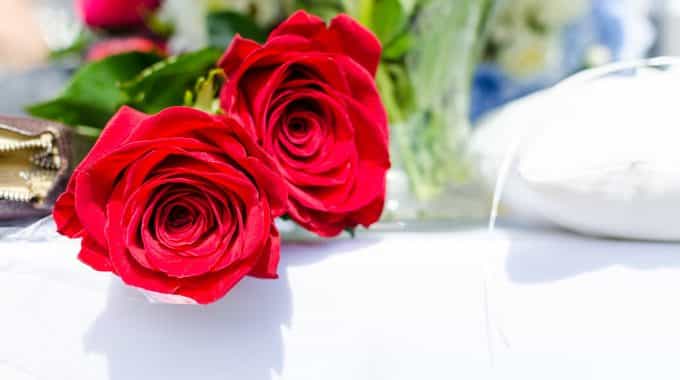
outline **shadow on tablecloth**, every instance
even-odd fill
[[[285,362],[282,328],[292,329],[291,322],[293,312],[291,291],[287,273],[289,267],[306,265],[323,260],[331,256],[377,243],[381,239],[376,236],[366,236],[353,240],[345,239],[283,245],[279,280],[260,280],[248,278],[239,284],[222,300],[212,305],[198,306],[150,304],[138,290],[126,287],[119,281],[114,281],[109,293],[108,306],[90,328],[84,339],[87,351],[105,355],[108,362],[110,380],[129,380],[133,379],[154,380],[192,379],[211,380],[268,380],[273,378],[273,373],[281,373]]]
[[[680,243],[649,242],[614,240],[590,237],[555,229],[514,230],[508,233],[510,247],[506,262],[506,271],[510,280],[517,283],[540,283],[556,281],[599,270],[612,266],[621,266],[643,270],[650,269],[680,267]]]

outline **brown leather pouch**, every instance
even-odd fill
[[[64,190],[72,169],[71,136],[70,129],[58,123],[36,119],[0,116],[0,220],[10,220],[44,216],[51,213],[55,200]]]

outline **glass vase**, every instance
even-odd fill
[[[390,117],[391,152],[393,167],[388,176],[388,195],[382,219],[382,227],[426,225],[485,219],[491,206],[487,195],[482,191],[466,149],[470,130],[468,119],[471,78],[484,42],[483,35],[490,15],[495,5],[494,0],[433,0],[425,3],[416,13],[408,30],[413,42],[401,61],[395,63],[386,58],[378,73],[377,82]]]

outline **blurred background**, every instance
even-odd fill
[[[475,120],[490,110],[511,100],[548,86],[581,69],[613,61],[653,55],[680,55],[680,0],[506,0],[500,1],[482,57],[473,77],[470,116]],[[81,23],[72,0],[0,0],[0,72],[4,81],[3,88],[8,88],[9,74],[45,66],[54,57],[78,44],[86,29]],[[170,49],[187,50],[205,45],[207,36],[199,8],[221,1],[205,1],[170,0],[163,6],[162,17],[172,19],[178,32],[169,43]],[[250,9],[256,13],[256,19],[263,22],[276,17],[284,2],[257,0],[221,0],[224,6],[237,10]],[[40,86],[36,91],[49,92],[61,79],[58,73],[38,73]],[[5,105],[1,110],[5,112],[18,111],[20,98],[15,104]]]
[[[390,120],[393,169],[388,176],[388,199],[385,220],[474,218],[486,220],[505,151],[515,137],[524,135],[518,128],[528,124],[527,119],[493,118],[507,104],[550,87],[576,72],[617,61],[664,55],[680,55],[680,0],[195,0],[0,0],[0,114],[24,114],[25,106],[57,96],[80,66],[130,50],[156,53],[161,56],[174,55],[211,46],[222,52],[236,32],[261,42],[275,26],[298,8],[328,19],[341,12],[348,13],[374,32],[385,48],[376,81]],[[116,24],[112,14],[139,4],[152,4],[133,25]],[[536,118],[543,108],[532,104],[525,116]],[[548,125],[556,119],[546,115],[542,125]],[[61,115],[31,114],[47,118]],[[102,5],[105,12],[94,12]]]

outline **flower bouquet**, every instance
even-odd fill
[[[493,1],[330,1],[321,6],[315,2],[253,2],[239,11],[232,3],[201,2],[207,40],[185,51],[178,47],[190,40],[181,31],[182,27],[158,1],[125,1],[79,0],[77,4],[83,19],[99,40],[84,53],[85,62],[58,97],[27,108],[32,115],[73,126],[78,132],[98,139],[74,171],[65,193],[57,201],[53,212],[60,234],[83,240],[79,258],[96,270],[112,272],[125,282],[174,302],[210,303],[222,297],[245,276],[276,278],[280,241],[274,218],[290,219],[303,228],[322,237],[332,237],[360,226],[369,227],[380,219],[386,202],[387,171],[391,168],[390,139],[392,135],[392,159],[398,164],[397,179],[407,177],[405,187],[412,200],[429,201],[441,195],[453,180],[466,178],[461,151],[466,128],[467,92],[479,38]],[[279,9],[270,17],[263,17],[263,10]]]
[[[480,214],[480,210],[470,210],[469,199],[461,199],[459,190],[473,180],[473,171],[467,157],[466,146],[469,129],[468,116],[471,76],[483,46],[488,22],[496,4],[495,0],[331,0],[322,2],[301,0],[207,0],[188,2],[179,0],[110,2],[105,0],[79,0],[77,4],[82,19],[90,28],[79,41],[96,41],[64,51],[78,52],[91,63],[83,67],[59,101],[89,107],[96,103],[106,108],[66,113],[52,102],[30,108],[31,113],[40,117],[59,120],[95,135],[98,131],[83,126],[101,128],[122,103],[149,113],[155,113],[170,105],[185,104],[187,89],[194,87],[199,79],[209,77],[217,59],[236,35],[261,43],[287,17],[301,8],[328,21],[341,14],[348,15],[374,34],[383,48],[375,72],[375,83],[387,114],[391,135],[390,147],[393,166],[389,176],[386,209],[381,220],[404,221],[419,219],[445,219]],[[88,88],[99,95],[86,102],[80,101],[76,82],[87,83]],[[84,71],[106,56],[117,62],[102,62],[102,69],[90,69],[86,76]],[[145,54],[134,57],[116,58],[121,53],[131,51]],[[101,70],[117,76],[98,80]],[[210,101],[206,86],[200,102]],[[92,83],[108,85],[106,89],[94,89]],[[210,105],[202,104],[203,109],[215,111]],[[116,67],[115,74],[105,67]]]

